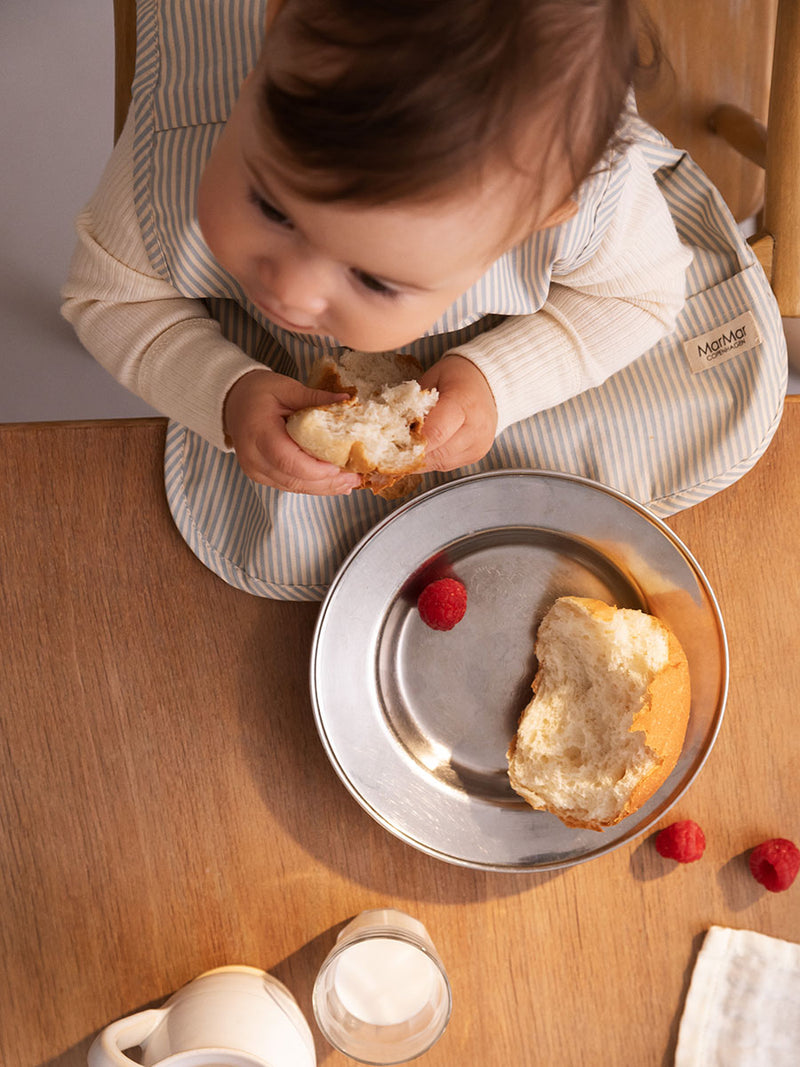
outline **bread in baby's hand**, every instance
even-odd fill
[[[349,400],[326,406],[305,408],[293,413],[287,420],[287,431],[294,441],[311,455],[361,475],[362,485],[385,497],[399,496],[410,487],[407,478],[424,465],[426,442],[420,431],[424,420],[438,398],[437,390],[422,390],[417,380],[423,369],[413,357],[394,353],[371,354],[346,351],[337,362],[327,357],[312,368],[308,383],[311,387],[352,394]]]
[[[568,826],[600,830],[613,825],[642,806],[670,776],[682,749],[690,708],[690,682],[687,658],[673,632],[660,620],[639,610],[615,608],[592,598],[564,597],[557,600],[541,622],[536,638],[537,672],[532,685],[534,698],[524,710],[508,752],[511,787],[534,808],[554,813]]]

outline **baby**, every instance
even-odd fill
[[[258,65],[245,84],[200,184],[199,222],[208,247],[270,321],[294,333],[332,336],[341,345],[370,352],[401,348],[425,334],[510,248],[573,217],[579,208],[573,195],[595,166],[631,166],[623,150],[610,151],[635,67],[635,43],[627,3],[611,0],[590,3],[464,3],[460,0],[395,4],[319,0],[289,0],[272,24]],[[602,353],[597,373],[583,376],[571,337],[560,355],[573,388],[597,381],[644,351],[671,325],[683,299],[685,256],[651,175],[633,168],[614,207],[617,231],[595,258],[591,293],[573,300],[563,330],[586,330],[586,317],[596,318],[597,287],[605,284],[607,300],[600,316],[623,316],[627,337],[608,352],[608,330],[582,338]],[[282,428],[286,413],[309,398],[273,375],[253,373],[237,381],[226,398],[225,427],[245,471],[256,480],[305,491],[342,491],[358,483],[353,476],[333,473],[294,451]],[[423,386],[436,386],[442,398],[425,425],[429,466],[453,469],[483,458],[495,438],[498,416],[490,370],[463,350],[446,353],[424,376]],[[527,362],[544,359],[533,331]],[[527,339],[524,321],[516,344]]]
[[[229,581],[254,588],[240,573],[263,570],[263,540],[282,525],[307,586],[322,589],[337,555],[326,555],[326,542],[342,549],[384,513],[359,502],[350,511],[280,499],[347,496],[359,478],[305,454],[285,432],[291,411],[341,398],[301,384],[315,357],[344,349],[411,352],[425,365],[423,385],[439,391],[439,401],[425,422],[428,470],[451,471],[480,462],[519,426],[518,441],[489,465],[544,465],[529,447],[528,421],[616,376],[673,331],[686,297],[686,272],[693,256],[679,236],[656,172],[668,161],[632,108],[630,89],[638,70],[637,25],[630,0],[269,0],[227,0],[140,0],[137,75],[131,114],[96,194],[78,220],[79,241],[64,294],[64,310],[86,346],[109,371],[179,426],[166,468],[183,472],[167,485],[173,512],[193,548]],[[641,457],[630,455],[621,475],[584,463],[581,471],[624,487],[641,476]],[[589,450],[584,438],[567,440],[553,464],[571,469]],[[636,403],[621,394],[611,432]],[[253,544],[243,564],[240,549],[245,525]],[[245,498],[263,517],[241,518]],[[638,396],[660,395],[660,388],[636,386]],[[643,428],[644,449],[655,434]],[[632,433],[620,423],[620,442]]]
[[[329,336],[339,345],[370,352],[402,348],[429,332],[508,250],[573,218],[579,209],[581,183],[596,169],[604,189],[586,207],[606,212],[601,240],[593,219],[591,268],[580,249],[582,274],[562,263],[556,302],[544,301],[542,331],[523,318],[471,350],[468,343],[443,355],[428,371],[422,384],[438,387],[441,399],[426,423],[429,467],[450,470],[481,459],[498,431],[498,414],[505,423],[600,381],[648,348],[671,326],[683,299],[685,254],[653,178],[620,139],[620,124],[636,62],[636,44],[628,0],[515,0],[421,0],[399,4],[360,0],[286,0],[272,21],[257,64],[246,80],[202,175],[198,199],[199,225],[210,252],[269,321],[292,334]],[[231,382],[225,396],[196,399],[223,411],[224,430],[248,476],[265,484],[306,493],[348,492],[358,480],[302,453],[286,434],[284,418],[294,409],[335,398],[309,393],[293,379],[258,368]],[[181,417],[159,375],[132,374],[130,353],[117,373],[159,410]],[[83,256],[73,269],[65,312],[81,333],[99,311],[80,298],[87,267]],[[524,264],[494,309],[515,311],[514,288],[541,285],[549,264]],[[111,355],[87,331],[86,342],[108,366]],[[554,379],[543,395],[535,386],[544,366]],[[511,346],[517,359],[493,358],[495,349]],[[158,359],[171,361],[163,343]]]

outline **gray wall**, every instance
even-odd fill
[[[0,0],[0,97],[2,101],[0,247],[0,422],[108,418],[152,414],[148,406],[121,387],[81,348],[70,327],[59,315],[59,295],[74,243],[72,221],[95,186],[113,144],[113,9],[111,0]]]

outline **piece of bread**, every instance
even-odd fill
[[[438,398],[437,390],[423,390],[416,379],[423,372],[420,364],[411,356],[391,353],[371,354],[348,351],[337,361],[327,357],[312,368],[308,383],[312,387],[352,394],[350,400],[326,406],[305,408],[293,413],[287,420],[287,431],[294,441],[313,456],[362,475],[362,485],[385,497],[396,497],[409,488],[408,476],[424,465],[426,442],[420,431],[424,420]]]
[[[671,630],[658,618],[633,609],[619,609],[594,599],[564,596],[556,601],[539,625],[535,649],[539,666],[532,685],[534,698],[524,710],[508,752],[510,786],[534,808],[554,813],[568,826],[600,830],[613,825],[642,806],[664,782],[673,769],[682,749],[690,708],[690,683],[687,657]]]

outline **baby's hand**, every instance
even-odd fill
[[[493,444],[497,422],[497,412],[493,395],[486,379],[476,365],[464,357],[453,354],[446,355],[429,369],[419,381],[423,388],[438,388],[439,400],[425,419],[423,433],[427,441],[426,468],[430,470],[450,470],[476,462],[485,455]]]
[[[359,476],[313,457],[301,449],[287,434],[285,420],[292,412],[304,407],[333,403],[347,398],[347,394],[338,394],[308,388],[292,378],[268,371],[255,370],[246,374],[231,387],[224,405],[224,426],[243,472],[254,481],[288,491],[319,495],[333,495],[347,493],[360,484]]]

